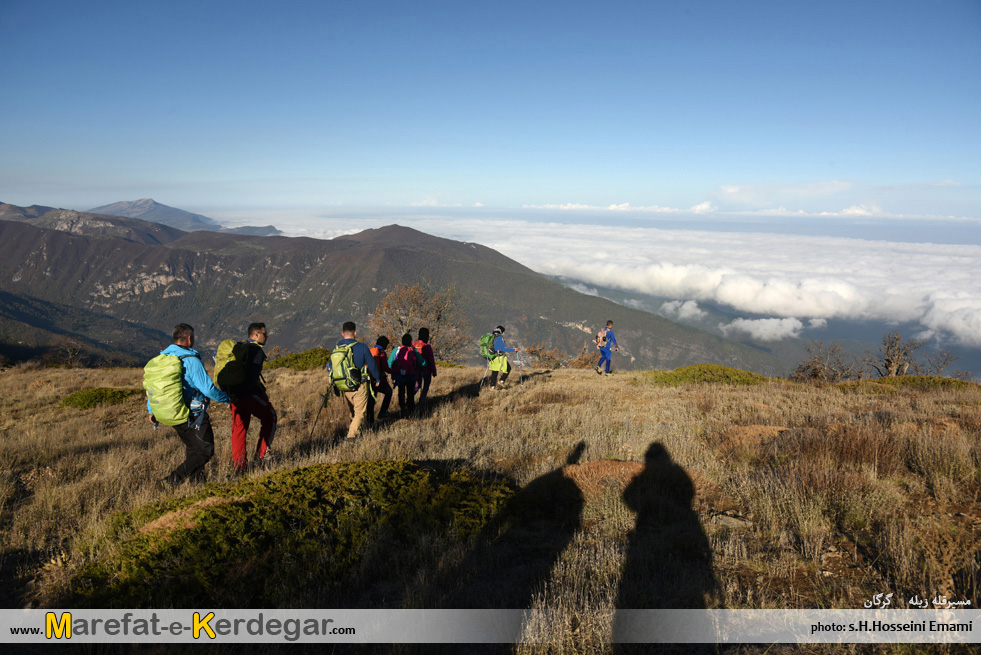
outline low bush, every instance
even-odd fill
[[[328,363],[331,350],[320,347],[317,347],[303,352],[290,354],[270,360],[264,364],[266,368],[289,368],[293,370],[300,371],[311,370],[325,367]]]
[[[63,399],[61,404],[78,409],[89,409],[98,406],[120,404],[132,396],[144,393],[141,389],[123,389],[98,387],[83,389],[73,393]]]
[[[964,380],[935,376],[896,376],[892,377],[884,377],[873,381],[876,383],[898,388],[909,389],[915,389],[919,391],[928,391],[952,389],[961,389],[973,387],[977,387],[979,385]]]
[[[76,607],[196,607],[210,604],[231,607],[338,606],[368,592],[374,583],[397,583],[400,559],[422,557],[433,538],[448,537],[466,540],[476,535],[501,509],[516,489],[509,481],[485,481],[465,471],[445,471],[404,461],[323,464],[211,487],[197,495],[118,516],[105,540],[121,542],[115,556],[85,565],[72,583],[73,597],[61,601]]]
[[[714,383],[738,385],[753,385],[765,383],[769,379],[760,375],[719,365],[694,365],[676,369],[671,371],[651,371],[643,374],[643,381],[658,386],[678,386],[701,383]]]

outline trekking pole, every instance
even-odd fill
[[[516,360],[516,364],[518,369],[519,375],[519,385],[523,385],[523,377],[521,369],[523,368],[523,364],[520,357],[520,353],[516,350],[515,354]]]
[[[312,437],[314,433],[316,425],[319,419],[319,417],[328,399],[326,391],[321,397],[317,414],[309,435],[308,438],[308,449],[312,444]]]

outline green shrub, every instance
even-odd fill
[[[83,389],[73,393],[62,400],[63,405],[80,409],[89,409],[101,405],[107,405],[120,404],[131,396],[144,393],[141,389],[124,389],[99,387]]]
[[[955,389],[960,389],[979,386],[973,383],[962,380],[937,376],[897,376],[893,377],[885,377],[875,380],[876,383],[887,385],[897,388],[909,388],[924,391]]]
[[[509,481],[485,481],[465,471],[443,471],[407,462],[361,462],[318,465],[215,486],[189,498],[164,503],[116,517],[105,539],[119,542],[116,556],[85,565],[71,584],[74,596],[63,601],[74,607],[195,607],[200,606],[249,607],[330,606],[346,596],[350,598],[379,582],[391,584],[398,581],[399,561],[430,549],[434,538],[471,539],[496,516],[516,490]]]
[[[901,390],[908,389],[920,391],[928,391],[962,389],[973,387],[978,388],[977,384],[962,380],[937,376],[895,376],[875,379],[841,383],[838,386],[842,391],[872,395],[883,395],[894,394]]]
[[[871,395],[893,395],[897,393],[897,389],[895,386],[880,384],[876,381],[868,380],[854,381],[839,383],[835,386],[844,392],[849,393]]]
[[[288,368],[298,371],[311,370],[319,368],[323,368],[327,365],[331,350],[320,347],[317,347],[303,352],[290,354],[285,356],[276,358],[269,361],[264,365],[268,368]]]
[[[676,369],[672,371],[652,371],[644,373],[642,378],[645,382],[658,386],[678,386],[702,383],[715,383],[741,385],[752,385],[764,383],[769,379],[760,375],[741,370],[718,365],[694,365]]]

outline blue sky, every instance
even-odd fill
[[[0,4],[0,79],[7,99],[0,111],[0,201],[91,206],[149,195],[169,205],[195,208],[443,205],[505,208],[625,205],[639,208],[841,212],[854,206],[889,215],[980,216],[981,2],[714,2],[544,3],[374,2],[370,3],[60,2],[5,0]]]
[[[0,201],[81,209],[144,197],[231,223],[275,223],[293,234],[327,236],[400,221],[431,233],[487,243],[541,271],[580,277],[589,283],[676,294],[679,300],[719,302],[758,316],[805,321],[838,318],[915,321],[928,332],[981,346],[981,61],[981,3],[976,0],[770,2],[694,1],[499,3],[423,2],[68,2],[0,0]],[[944,250],[907,248],[918,241],[965,246],[945,260]],[[556,251],[549,232],[579,237]],[[887,312],[873,301],[883,293],[896,301]],[[735,279],[759,294],[732,293]],[[890,252],[905,266],[886,266]]]

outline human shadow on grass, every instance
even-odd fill
[[[436,576],[428,586],[415,595],[416,605],[432,609],[525,609],[531,607],[536,594],[542,591],[555,564],[581,527],[584,498],[577,485],[563,474],[563,466],[577,463],[585,450],[585,442],[580,442],[569,454],[564,464],[528,483],[509,500],[506,506],[478,536],[473,547],[458,564]],[[512,651],[513,644],[471,644],[464,650],[454,647],[398,648],[398,652],[438,653],[451,652],[486,653],[507,653]]]
[[[679,652],[712,652],[715,648],[697,644],[687,644],[674,647],[670,644],[632,643],[654,640],[658,629],[649,615],[639,617],[627,609],[702,609],[722,607],[720,588],[713,569],[711,546],[692,505],[696,489],[683,467],[674,462],[665,447],[659,443],[652,443],[645,454],[645,469],[624,489],[623,500],[637,515],[635,527],[629,535],[613,627],[614,653]]]

